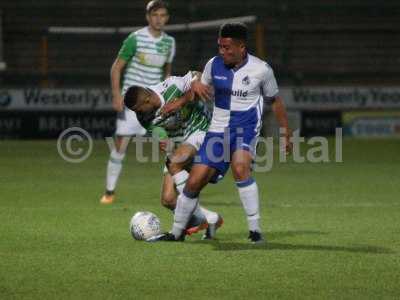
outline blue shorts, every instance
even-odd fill
[[[217,178],[220,179],[225,175],[230,165],[232,155],[235,151],[240,149],[248,151],[254,156],[258,135],[258,130],[256,130],[255,126],[250,126],[248,127],[240,127],[227,129],[224,133],[211,132],[207,132],[202,145],[201,146],[195,159],[195,163],[200,164],[204,164],[217,170],[216,174],[210,182],[215,182]]]

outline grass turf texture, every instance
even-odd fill
[[[130,299],[201,299],[303,298],[308,299],[370,299],[397,298],[400,294],[400,267],[399,250],[400,206],[399,199],[400,175],[399,140],[344,140],[343,163],[305,164],[292,163],[275,164],[271,172],[255,174],[260,189],[262,201],[262,223],[268,242],[264,247],[247,243],[247,225],[237,192],[230,174],[220,184],[207,187],[202,196],[202,204],[224,215],[225,223],[218,233],[219,241],[205,242],[200,240],[201,235],[190,237],[183,243],[149,243],[133,241],[128,230],[129,219],[138,210],[150,210],[160,217],[164,230],[169,230],[172,220],[171,213],[159,205],[159,188],[161,181],[161,163],[138,164],[134,158],[134,147],[130,148],[118,189],[118,201],[110,206],[99,205],[99,199],[104,189],[105,166],[108,158],[108,149],[105,142],[97,141],[89,159],[79,164],[67,163],[58,156],[55,141],[0,141],[0,299],[24,298],[29,299],[113,298]]]

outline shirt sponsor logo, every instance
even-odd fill
[[[240,97],[244,98],[248,96],[248,91],[238,90],[232,90],[225,88],[221,88],[223,89],[216,89],[215,93],[217,97],[220,96],[228,96],[232,95],[233,96]]]

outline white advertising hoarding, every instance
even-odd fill
[[[400,109],[400,87],[283,87],[280,92],[287,106],[291,110],[338,110],[361,109]],[[0,88],[0,110],[53,111],[60,111],[64,110],[77,111],[111,110],[111,91],[107,88],[67,89],[46,89],[36,88],[14,89],[4,89]]]
[[[0,110],[4,110],[51,111],[64,111],[66,110],[75,111],[90,110],[88,111],[99,110],[112,110],[110,89],[52,89],[30,88],[24,89],[0,89]]]

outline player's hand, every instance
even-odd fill
[[[194,81],[191,86],[191,89],[204,101],[210,100],[212,96],[212,90],[210,86],[204,84],[199,81]]]
[[[165,117],[166,116],[171,114],[175,112],[181,108],[181,103],[179,103],[178,99],[175,99],[167,103],[161,108],[160,112],[161,116]]]
[[[285,129],[284,138],[284,147],[286,155],[288,155],[292,153],[293,148],[293,144],[291,140],[292,134],[291,130],[289,129]]]
[[[165,117],[166,116],[176,112],[189,102],[194,100],[195,93],[190,89],[185,94],[178,98],[176,98],[171,101],[167,103],[161,108],[160,112],[161,116]]]
[[[170,140],[168,139],[164,139],[159,141],[159,148],[162,152],[167,153],[171,152],[172,145]]]
[[[117,112],[122,112],[124,107],[124,103],[122,95],[118,95],[120,96],[114,96],[112,100],[112,105],[113,109]]]
[[[167,144],[167,139],[159,141],[159,148],[162,152],[166,152]]]

